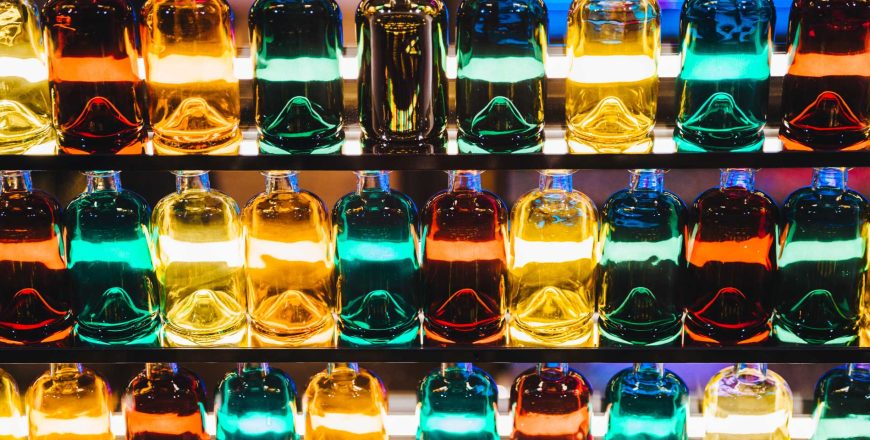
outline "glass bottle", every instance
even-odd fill
[[[620,2],[605,0],[574,0],[569,10],[566,40],[566,52],[570,63],[565,95],[568,148],[571,153],[645,153],[651,151],[659,82],[657,68],[660,46],[660,12],[657,0],[628,0]]]
[[[290,377],[281,370],[272,368],[267,363],[246,363],[238,365],[238,370],[227,374],[219,385],[215,398],[215,413],[217,421],[217,440],[296,440],[295,418],[296,410],[296,386]]]
[[[699,152],[712,151],[760,151],[764,138],[763,130],[767,116],[770,64],[775,16],[775,9],[772,0],[690,0],[684,3],[681,15],[681,70],[677,80],[677,95],[679,107],[674,135],[679,151]]]
[[[204,384],[198,376],[191,372],[180,368],[175,363],[147,363],[144,369],[128,385],[122,401],[122,406],[125,419],[127,440],[206,440],[210,438],[205,429],[205,415],[206,393]]]
[[[511,390],[510,405],[513,416],[513,430],[511,436],[511,440],[592,440],[590,424],[592,416],[591,398],[592,390],[587,380],[577,371],[564,363],[539,363],[536,367],[530,368],[517,377]]]
[[[0,369],[0,440],[27,440],[27,429],[25,423],[25,413],[17,385],[13,377],[4,370]]]
[[[234,72],[234,58],[236,53],[233,38],[232,12],[226,0],[149,0],[143,5],[141,34],[147,82],[150,125],[154,133],[152,141],[156,154],[203,154],[226,155],[238,154],[241,139],[239,83]]]
[[[792,395],[788,385],[782,377],[767,368],[767,363],[739,363],[725,368],[712,377],[705,388],[702,405],[705,433],[704,440],[741,440],[752,439],[785,440],[790,439],[788,426],[792,413]]]
[[[18,170],[0,170],[0,279],[4,280],[0,287],[0,344],[25,345],[43,344],[56,345],[65,345],[72,332],[73,320],[70,303],[71,296],[67,282],[66,257],[62,234],[62,210],[60,204],[52,195],[32,188],[30,171]]]
[[[704,192],[694,202],[695,223],[687,241],[687,259],[690,284],[685,303],[687,310],[685,325],[687,341],[708,345],[737,345],[767,342],[770,335],[770,319],[775,288],[776,263],[774,242],[777,236],[778,211],[775,202],[766,194],[755,189],[755,169],[743,168],[722,169],[720,185]]]
[[[506,253],[508,221],[507,209],[503,201],[493,193],[481,189],[481,171],[460,170],[449,172],[449,188],[435,195],[427,202],[422,214],[423,260],[422,266],[424,326],[427,341],[438,345],[461,344],[498,344],[505,338],[505,286],[508,270]]]
[[[166,343],[176,346],[237,346],[245,340],[246,328],[246,293],[244,269],[244,236],[236,202],[226,195],[210,188],[208,171],[176,171],[176,192],[161,199],[154,208],[152,222]]]
[[[633,367],[624,369],[612,377],[608,383],[604,400],[608,419],[608,430],[604,440],[630,440],[634,439],[657,440],[688,440],[687,421],[689,414],[689,392],[686,384],[680,377],[668,370],[660,363],[635,363]]]
[[[867,261],[866,244],[870,227],[868,220],[867,199],[847,186],[847,170],[843,168],[814,168],[812,186],[799,189],[790,195],[783,205],[784,228],[780,237],[778,253],[779,280],[777,313],[774,318],[774,332],[780,342],[804,344],[849,344],[855,339],[860,303],[864,290]]]
[[[306,440],[388,440],[384,421],[388,410],[386,389],[379,378],[367,370],[359,368],[356,363],[330,363],[325,370],[314,376],[307,387],[305,398],[307,404],[305,412],[306,431]]]
[[[442,150],[446,137],[448,105],[448,82],[446,71],[447,36],[448,32],[447,9],[441,0],[362,0],[357,8],[356,21],[358,40],[358,97],[360,126],[365,147],[375,152],[391,153],[412,152],[431,152]]]
[[[595,311],[594,274],[597,258],[598,221],[596,206],[586,195],[573,189],[572,170],[541,170],[539,178],[539,186],[521,197],[514,206],[511,217],[510,240],[511,261],[510,272],[510,297],[509,306],[511,318],[509,329],[511,343],[515,345],[570,346],[590,346],[595,344],[593,315]]]
[[[682,331],[682,309],[679,305],[686,282],[684,249],[687,215],[686,206],[678,196],[664,188],[664,169],[636,169],[630,171],[630,186],[611,195],[605,203],[602,212],[600,248],[601,252],[597,280],[600,344],[610,346],[679,344]]]
[[[867,397],[870,393],[870,363],[853,363],[847,365],[834,368],[820,378],[815,391],[815,408],[813,415],[815,427],[811,440],[859,440],[866,439],[870,430],[870,405]]]
[[[43,8],[45,19],[45,42],[47,50],[51,93],[53,101],[53,119],[61,152],[69,154],[142,154],[148,136],[144,121],[142,83],[139,71],[136,30],[137,15],[130,0],[50,0]]]
[[[79,364],[69,363],[52,363],[49,371],[44,373],[31,385],[26,394],[25,399],[27,410],[30,440],[114,440],[110,427],[111,411],[110,391],[108,385],[101,376]]]
[[[457,15],[456,49],[458,61],[458,71],[456,83],[456,108],[460,151],[490,153],[535,152],[542,148],[546,94],[545,62],[548,40],[547,36],[548,18],[544,0],[496,1],[465,0],[460,3]]]
[[[782,123],[780,127],[780,136],[785,150],[857,150],[870,148],[870,71],[867,67],[870,62],[870,0],[830,0],[819,2],[807,0],[793,0],[789,20],[789,54],[790,64],[783,80],[782,101]]]
[[[332,345],[335,327],[332,311],[332,268],[331,231],[324,203],[313,193],[299,189],[296,173],[292,171],[269,171],[264,173],[266,177],[266,191],[252,198],[244,209],[242,221],[246,232],[246,270],[252,345],[260,346],[281,345],[304,345],[325,346]]]
[[[498,393],[496,383],[489,374],[469,363],[442,363],[441,368],[432,372],[423,379],[417,392],[419,421],[416,439],[421,440],[499,440],[496,426]]]
[[[343,82],[340,76],[339,64],[342,53],[342,19],[339,7],[335,0],[255,0],[249,15],[249,26],[251,37],[251,54],[254,65],[254,109],[259,135],[259,149],[262,154],[278,154],[316,152],[320,153],[337,151],[344,136],[342,128],[343,100]]]
[[[390,188],[388,171],[359,171],[356,191],[341,198],[332,210],[336,249],[338,312],[341,329],[341,342],[352,346],[381,345],[409,345],[418,341],[420,329],[418,298],[420,265],[418,260],[417,209],[411,197]]]
[[[41,26],[38,7],[29,0],[1,0],[0,6],[0,77],[0,154],[22,154],[32,150],[44,154],[56,153],[55,132],[52,126],[50,98],[48,84],[48,70],[45,59],[45,50],[41,40]]]
[[[118,171],[90,171],[85,173],[87,177],[86,191],[73,200],[64,213],[64,224],[69,258],[67,263],[70,277],[74,310],[77,317],[76,334],[80,340],[88,344],[159,345],[159,303],[157,283],[151,252],[150,227],[151,211],[147,203],[140,195],[122,188]]]

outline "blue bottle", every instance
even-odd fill
[[[870,383],[870,363],[854,363],[834,368],[820,378],[815,391],[815,409],[813,413],[815,429],[811,440],[865,440],[870,437]]]
[[[295,384],[287,374],[280,370],[271,368],[268,363],[244,363],[238,365],[238,371],[228,373],[219,385],[215,400],[215,411],[217,422],[216,439],[221,440],[296,440],[295,416],[297,395]]]
[[[679,376],[668,370],[660,363],[637,363],[631,368],[625,369],[616,374],[608,383],[605,395],[605,405],[607,409],[609,429],[603,440],[631,440],[635,439],[654,440],[684,440],[688,439],[687,428],[687,421],[689,410],[689,392],[687,386]]]
[[[416,439],[421,440],[499,440],[496,425],[498,395],[496,384],[490,375],[469,363],[443,363],[440,369],[432,372],[422,381],[418,393],[418,405],[420,417]]]

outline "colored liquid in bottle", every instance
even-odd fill
[[[870,428],[870,405],[867,398],[870,393],[870,364],[864,363],[854,363],[832,369],[820,378],[815,390],[815,409],[813,413],[813,419],[815,423],[815,428],[811,440],[862,440],[867,439]]]
[[[135,377],[127,387],[122,403],[127,431],[126,436],[127,440],[207,440],[211,437],[205,432],[205,404],[206,394],[203,382],[193,373],[179,368],[174,364],[146,364],[145,370]]]
[[[386,432],[385,421],[387,410],[386,390],[380,379],[365,369],[361,369],[354,363],[338,363],[329,365],[328,369],[315,375],[309,383],[306,393],[307,406],[305,413],[306,428],[305,435],[308,440],[385,440],[389,438]]]
[[[499,438],[496,427],[498,389],[491,376],[482,370],[467,363],[443,364],[439,370],[434,371],[424,378],[418,391],[418,407],[420,418],[416,439],[421,440],[495,440]]]
[[[511,440],[592,440],[590,425],[592,414],[590,403],[592,390],[588,382],[580,373],[564,364],[538,364],[537,367],[529,369],[516,378],[511,390],[510,403],[514,418]]]
[[[101,377],[92,371],[84,368],[79,364],[51,364],[50,370],[38,378],[29,388],[25,398],[27,409],[29,432],[29,440],[114,440],[110,429],[111,407],[109,386]]]
[[[17,385],[11,375],[0,369],[0,440],[27,440],[27,428],[25,422],[25,413]]]
[[[724,369],[712,377],[705,389],[702,405],[705,433],[704,440],[786,440],[790,439],[788,424],[792,414],[792,395],[787,383],[776,373],[768,370],[766,364],[738,364]]]
[[[689,411],[689,392],[687,386],[680,377],[665,369],[662,364],[652,364],[642,363],[621,371],[614,376],[607,385],[605,400],[606,412],[608,416],[608,430],[604,440],[688,440],[687,421]]]
[[[248,363],[239,365],[238,372],[228,373],[218,387],[215,404],[215,412],[217,420],[217,440],[296,440],[295,420],[296,408],[296,387],[291,378],[281,370],[271,368],[268,364]]]

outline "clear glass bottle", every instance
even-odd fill
[[[206,393],[204,384],[198,376],[187,370],[178,368],[175,363],[147,363],[144,369],[128,385],[122,400],[122,407],[125,419],[127,440],[209,440],[210,436],[206,433],[205,422]]]
[[[569,9],[566,45],[569,67],[565,96],[568,147],[571,153],[650,153],[652,146],[652,133],[655,123],[659,80],[657,70],[660,47],[660,12],[657,0],[631,0],[616,2],[605,0],[574,0]]]
[[[853,363],[845,366],[837,367],[829,371],[819,379],[815,391],[815,409],[813,413],[814,430],[811,440],[865,440],[870,432],[870,404],[867,399],[870,394],[870,363]]]
[[[705,388],[702,406],[705,433],[704,440],[786,440],[790,439],[788,426],[793,406],[791,390],[783,378],[769,369],[766,363],[739,363],[725,368],[712,377]]]
[[[780,342],[802,344],[848,344],[855,340],[861,300],[864,293],[867,262],[866,250],[869,231],[867,199],[847,186],[848,171],[844,168],[814,168],[811,186],[799,189],[789,196],[783,206],[783,230],[780,236],[778,254],[779,285],[774,328],[775,335]]]
[[[447,9],[441,0],[362,0],[356,10],[356,21],[358,40],[358,98],[360,126],[365,149],[376,152],[387,153],[420,152],[429,153],[442,150],[445,144],[448,110],[448,81],[446,73],[447,36],[448,32]]]
[[[689,392],[686,384],[680,377],[668,370],[660,363],[635,363],[633,367],[624,369],[612,377],[607,386],[604,401],[609,426],[603,440],[688,440],[687,422],[689,415]]]
[[[418,342],[420,329],[418,300],[420,265],[418,257],[417,208],[410,197],[390,188],[388,171],[359,171],[356,191],[346,195],[337,202],[332,212],[335,235],[337,276],[338,313],[341,329],[341,342],[353,346],[380,345],[409,345]]]
[[[45,51],[42,41],[39,7],[28,0],[2,0],[0,4],[0,53],[0,129],[0,154],[22,154],[32,150],[44,154],[52,154],[56,153],[55,134],[51,119],[51,107]]]
[[[442,363],[441,368],[432,372],[423,379],[417,392],[419,421],[416,440],[499,440],[496,426],[498,394],[496,383],[489,374],[469,363]]]
[[[508,273],[507,257],[508,221],[507,209],[503,201],[493,193],[482,190],[480,170],[449,171],[449,188],[431,197],[422,212],[423,261],[422,266],[424,326],[426,341],[439,345],[462,344],[497,344],[503,341],[505,333],[505,286]]]
[[[119,171],[88,171],[86,190],[71,202],[64,213],[69,272],[72,291],[73,307],[76,318],[76,334],[80,341],[95,345],[110,344],[159,346],[159,295],[151,251],[150,228],[151,209],[140,195],[121,187]]]
[[[590,346],[595,344],[593,315],[595,311],[594,275],[597,260],[598,218],[595,204],[584,194],[573,188],[572,170],[544,170],[539,172],[539,187],[521,196],[514,206],[511,217],[510,240],[510,293],[509,307],[510,315],[509,334],[512,345],[565,346]]]
[[[236,202],[225,194],[211,189],[207,171],[176,171],[176,192],[166,196],[157,203],[151,217],[164,324],[165,343],[175,346],[238,346],[246,340],[246,292],[244,268],[244,235]]]
[[[359,368],[356,363],[330,363],[325,370],[314,376],[309,383],[305,396],[306,403],[305,416],[306,427],[305,436],[307,440],[385,440],[389,439],[385,426],[385,421],[388,410],[386,389],[379,378],[367,370]]]
[[[69,363],[52,363],[48,371],[41,375],[29,388],[25,397],[27,411],[30,440],[114,440],[110,427],[112,409],[108,384],[97,374],[79,364]]]
[[[688,0],[682,8],[680,32],[682,66],[677,82],[678,111],[674,136],[679,151],[699,152],[712,151],[760,151],[764,138],[763,130],[767,117],[769,82],[775,18],[775,10],[772,0]]]
[[[216,440],[297,440],[295,424],[296,406],[296,386],[291,377],[279,369],[275,369],[266,363],[245,363],[238,365],[237,371],[228,373],[220,383],[216,392],[214,411],[217,421]]]
[[[203,154],[226,155],[238,154],[241,139],[239,82],[234,73],[235,51],[231,9],[226,0],[147,0],[142,9],[142,24],[140,33],[147,81],[149,117],[150,125],[154,133],[152,141],[156,154]]]
[[[531,368],[520,374],[516,379],[511,390],[510,405],[513,417],[513,428],[510,440],[592,440],[590,424],[592,417],[592,409],[591,404],[592,390],[587,380],[578,372],[564,363],[540,363],[535,367]]]
[[[687,216],[687,209],[680,197],[664,188],[664,169],[636,169],[630,171],[630,186],[611,195],[605,203],[602,211],[600,247],[601,251],[597,280],[600,344],[610,346],[651,345],[679,344],[682,331],[682,308],[679,304],[687,280],[685,270],[686,259],[684,250]]]
[[[547,32],[548,24],[547,8],[543,0],[495,1],[465,0],[460,3],[457,15],[456,49],[458,61],[458,71],[456,83],[456,109],[460,152],[504,153],[534,152],[542,149],[546,92],[545,62],[548,42]]]
[[[13,377],[4,370],[0,369],[0,440],[27,440],[26,414],[22,405],[22,402],[18,387]]]
[[[130,0],[50,0],[43,8],[45,19],[45,42],[47,49],[51,94],[53,101],[53,117],[61,152],[69,154],[143,154],[148,135],[145,125],[143,107],[144,101],[142,83],[139,71],[136,30],[137,14]]]
[[[323,202],[313,193],[299,189],[296,173],[292,171],[266,171],[266,191],[252,198],[244,208],[242,220],[245,229],[246,251],[246,270],[252,345],[258,346],[287,345],[332,346],[335,330],[335,322],[332,315],[333,297],[331,290],[333,261],[330,223]]]
[[[304,153],[313,152],[321,153],[337,151],[344,137],[342,126],[343,102],[343,84],[339,68],[342,51],[342,20],[340,8],[335,0],[255,0],[249,14],[249,27],[251,38],[251,54],[254,65],[254,109],[259,135],[259,149],[261,153],[270,154]]]
[[[770,323],[776,280],[775,242],[777,238],[778,214],[776,203],[765,193],[755,189],[756,169],[742,168],[729,168],[721,171],[720,185],[704,192],[694,202],[695,221],[687,243],[687,257],[689,282],[685,303],[687,310],[685,329],[688,342],[706,345],[737,345],[762,343],[768,340],[770,333]]]
[[[62,209],[59,203],[52,195],[32,188],[30,171],[18,170],[0,170],[0,279],[4,280],[0,288],[0,344],[23,345],[63,345],[68,344],[74,322],[71,307],[71,293],[68,285],[66,255],[62,234]]]

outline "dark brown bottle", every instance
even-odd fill
[[[208,440],[209,437],[205,430],[205,412],[206,394],[204,384],[198,376],[191,372],[180,368],[175,363],[147,363],[143,371],[130,382],[124,395],[122,404],[125,418],[128,440]]]

